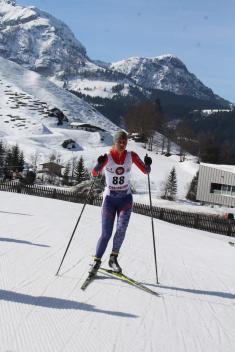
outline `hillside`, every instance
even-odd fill
[[[233,266],[235,249],[229,245],[226,237],[181,227],[155,220],[156,239],[159,277],[160,284],[156,285],[155,278],[150,217],[132,214],[127,236],[120,255],[120,261],[126,273],[159,293],[160,297],[153,296],[116,279],[111,278],[103,274],[83,292],[79,289],[86,275],[99,233],[100,223],[100,208],[87,206],[67,255],[59,276],[55,275],[82,205],[30,196],[1,192],[0,227],[0,285],[1,327],[0,331],[1,351],[68,352],[86,351],[91,352],[151,351],[166,352],[199,351],[232,352],[235,341],[234,326],[235,322],[234,293],[235,283]],[[110,246],[103,259],[103,264],[106,268]]]
[[[111,91],[107,89],[107,86],[102,84],[100,87],[94,82],[90,84],[89,89],[85,86],[83,90],[79,87],[78,91],[71,90],[72,93],[86,101],[94,107],[101,113],[109,118],[113,122],[119,126],[124,126],[125,122],[123,117],[135,106],[147,102],[151,104],[152,101],[159,100],[166,120],[183,119],[193,110],[208,109],[222,109],[228,106],[226,102],[210,100],[204,100],[188,95],[179,95],[172,92],[159,89],[149,89],[148,94],[134,86],[129,87],[128,94],[123,94],[123,90],[126,85],[121,84],[116,86],[112,84]]]
[[[61,145],[64,140],[68,138],[75,138],[78,143],[78,149],[82,150],[78,139],[79,131],[74,131],[69,128],[69,123],[74,121],[84,123],[88,123],[103,128],[107,133],[96,132],[93,136],[90,132],[87,139],[88,146],[92,143],[93,147],[97,145],[101,146],[110,145],[112,140],[111,134],[117,127],[87,103],[70,93],[60,88],[40,75],[8,60],[0,58],[0,96],[1,100],[0,115],[0,138],[11,144],[18,143],[21,148],[28,154],[37,151],[46,157],[54,150],[63,151]],[[57,125],[58,119],[50,115],[52,108],[57,108],[65,114],[66,120],[62,126]]]

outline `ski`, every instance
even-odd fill
[[[90,283],[96,278],[96,275],[91,275],[89,274],[83,283],[81,287],[82,290],[85,290]]]
[[[147,292],[156,296],[160,296],[158,293],[150,289],[146,286],[129,277],[122,273],[118,273],[112,270],[100,267],[99,270],[100,271],[111,275],[116,277],[125,282],[146,292]]]
[[[227,242],[232,246],[235,246],[235,243],[233,242],[229,242],[231,241]]]

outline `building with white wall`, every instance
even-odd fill
[[[197,192],[197,200],[207,203],[222,205],[230,207],[235,207],[235,166],[231,165],[227,165],[209,164],[201,163],[199,169],[199,174]]]

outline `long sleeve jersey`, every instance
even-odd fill
[[[132,163],[134,163],[144,174],[148,174],[149,173],[151,169],[150,166],[144,164],[144,163],[140,158],[135,152],[131,151],[131,157]],[[120,154],[116,149],[113,148],[110,150],[110,154],[115,163],[121,165],[124,163],[127,153],[126,149],[123,153]],[[101,172],[108,162],[108,158],[107,156],[103,164],[98,164],[93,168],[92,173],[93,176],[96,176]]]

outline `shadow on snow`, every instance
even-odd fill
[[[235,294],[226,292],[213,291],[201,290],[197,289],[183,288],[171,286],[164,285],[158,284],[160,285],[150,284],[145,284],[152,287],[167,289],[182,292],[190,293],[194,294],[201,295],[213,296],[228,299],[235,299]]]
[[[10,212],[4,211],[0,211],[0,213],[9,214],[17,215],[30,216],[34,216],[32,214],[22,213]]]
[[[42,296],[33,296],[25,294],[14,292],[15,291],[0,290],[0,300],[8,301],[9,302],[20,303],[28,305],[34,305],[35,307],[39,307],[57,309],[66,309],[86,311],[96,313],[100,313],[119,317],[128,318],[137,318],[138,316],[133,314],[115,311],[99,309],[94,306],[90,304],[69,300],[58,298]]]
[[[4,242],[12,242],[21,244],[25,244],[34,246],[45,247],[51,247],[48,245],[41,244],[30,242],[31,241],[19,240],[11,238],[8,238],[0,237],[0,243],[1,241]]]

